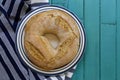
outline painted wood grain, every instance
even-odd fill
[[[101,2],[101,22],[104,23],[108,23],[115,24],[116,20],[116,16],[115,18],[116,14],[116,0],[108,0],[110,1],[106,0],[100,0]]]
[[[72,0],[69,0],[68,5],[69,10],[70,10],[76,14],[79,18],[80,19],[84,20],[83,19],[83,0],[74,0],[76,1]]]
[[[99,0],[85,0],[84,8],[85,12],[84,11],[85,21],[85,28],[87,40],[85,54],[85,71],[84,80],[99,80]]]
[[[101,80],[116,80],[116,0],[111,0],[108,4],[108,0],[101,0],[101,25],[102,23],[101,30]]]
[[[58,6],[68,7],[68,1],[70,0],[50,0],[50,3],[54,5],[60,5]]]
[[[117,67],[116,71],[117,71],[116,77],[117,75],[117,80],[120,80],[120,0],[117,0],[117,44],[116,42],[117,46],[117,56],[116,54],[117,62],[117,66],[116,69]]]
[[[116,71],[115,73],[116,69],[115,71],[116,66],[115,62],[116,58],[115,60],[116,56],[115,58],[116,50],[115,52],[116,48],[115,50],[116,46],[116,39],[115,41],[116,33],[116,26],[115,25],[103,24],[101,27],[101,80],[115,80],[115,75]]]

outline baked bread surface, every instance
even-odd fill
[[[71,16],[64,12],[60,10],[49,10],[37,14],[31,17],[28,21],[25,26],[24,42],[25,52],[26,50],[26,55],[31,62],[31,63],[35,65],[39,68],[45,70],[52,70],[57,69],[63,66],[64,66],[74,59],[74,58],[76,55],[77,54],[80,42],[80,37],[77,23],[75,21]],[[53,38],[49,36],[49,38],[48,39],[45,35],[48,34],[52,34],[56,36],[58,41],[56,47],[55,47],[51,45],[51,41],[53,41],[54,42],[56,40],[49,40]]]

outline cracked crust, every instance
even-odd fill
[[[26,54],[29,59],[33,64],[37,66],[41,69],[46,70],[51,70],[59,68],[67,64],[71,61],[73,60],[77,53],[79,46],[80,42],[79,41],[80,36],[79,35],[78,26],[73,18],[64,12],[59,10],[50,10],[34,15],[36,16],[31,17],[29,21],[26,24],[25,30],[24,43]],[[53,48],[50,44],[50,43],[43,35],[47,33],[55,34],[58,37],[60,41],[58,46],[56,47],[58,48]]]

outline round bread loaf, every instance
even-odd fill
[[[25,48],[26,54],[28,58],[31,62],[31,63],[35,65],[41,69],[46,70],[50,70],[57,69],[63,66],[64,66],[73,60],[77,53],[79,48],[80,41],[80,37],[77,23],[76,22],[70,15],[60,10],[49,10],[37,14],[31,17],[28,21],[25,26],[24,42],[24,46]]]

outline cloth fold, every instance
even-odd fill
[[[30,5],[31,5],[29,0],[1,0],[0,3],[0,80],[70,80],[76,67],[76,66],[71,69],[68,71],[64,73],[57,75],[50,76],[46,76],[41,74],[39,74],[33,71],[27,67],[22,63],[18,57],[17,53],[15,49],[15,39],[16,27],[18,24],[20,20],[26,13],[30,11],[31,7]]]

